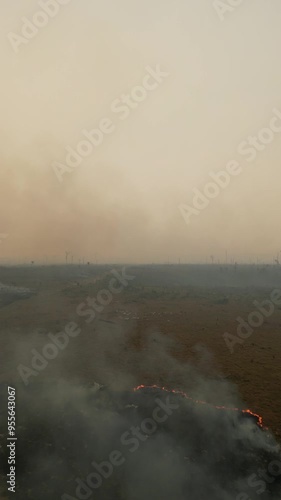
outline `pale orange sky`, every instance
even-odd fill
[[[19,0],[0,6],[1,44],[1,160],[0,233],[9,234],[0,245],[0,260],[34,259],[39,261],[45,258],[63,260],[66,249],[76,257],[92,260],[98,254],[100,262],[154,262],[175,261],[203,262],[212,254],[223,261],[227,248],[229,257],[242,261],[259,258],[271,260],[281,248],[279,232],[281,170],[280,166],[281,134],[276,133],[273,141],[250,163],[236,151],[239,143],[268,126],[275,108],[281,111],[280,19],[281,5],[279,0],[244,1],[221,21],[210,0],[168,0],[72,1],[60,8],[55,17],[15,53],[7,37],[8,32],[20,33],[24,17],[30,20],[41,8],[36,1],[30,0],[27,5]],[[223,169],[233,159],[238,160],[244,169],[201,213],[186,224],[179,210],[179,205],[192,203],[194,187],[201,191],[209,180],[209,172]],[[60,184],[54,173],[51,162],[64,162],[68,145],[74,149],[83,137],[82,130],[96,128],[102,118],[111,118],[115,130],[71,173],[65,174]],[[142,83],[148,66],[154,68],[158,65],[170,75],[123,120],[111,108],[112,102]]]

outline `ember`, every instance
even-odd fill
[[[192,397],[180,390],[163,387],[142,385],[129,390],[117,390],[97,384],[88,388],[64,385],[63,390],[53,385],[48,399],[38,383],[28,397],[33,404],[27,404],[21,419],[21,439],[17,445],[17,475],[19,498],[47,500],[54,497],[65,500],[79,498],[76,494],[78,477],[80,487],[89,494],[94,491],[96,500],[124,500],[130,498],[142,500],[147,498],[205,500],[222,500],[239,498],[239,494],[253,493],[252,483],[249,479],[265,469],[270,472],[266,500],[276,500],[280,498],[281,476],[274,476],[276,464],[280,462],[280,449],[270,432],[263,432],[262,418],[251,411],[214,405]],[[63,392],[66,398],[58,404],[59,397]],[[22,405],[27,394],[22,394]],[[29,483],[32,474],[32,489]],[[34,412],[34,400],[37,405]],[[54,479],[48,482],[49,476]]]
[[[193,399],[184,392],[176,389],[168,389],[165,387],[160,387],[156,385],[148,386],[143,385],[139,385],[133,389],[135,392],[140,390],[147,389],[155,389],[170,393],[176,394],[181,396],[191,401],[196,404],[207,405],[220,410],[224,410],[231,411],[240,412],[246,416],[255,420],[258,426],[266,430],[268,428],[263,425],[263,420],[262,416],[254,413],[249,409],[247,409],[231,408],[223,406],[213,405],[204,401],[200,400]]]

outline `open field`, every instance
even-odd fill
[[[281,307],[277,305],[272,316],[266,318],[260,327],[255,328],[251,336],[240,344],[234,345],[234,353],[230,352],[223,337],[224,331],[236,335],[238,315],[246,320],[249,314],[256,309],[252,301],[261,302],[269,298],[272,290],[278,288],[281,275],[275,268],[240,267],[236,272],[231,268],[180,266],[128,267],[127,272],[135,277],[96,317],[93,323],[87,324],[87,317],[77,316],[76,307],[88,297],[94,297],[101,290],[107,288],[112,267],[78,266],[57,266],[50,268],[2,268],[1,273],[2,283],[30,289],[33,293],[27,298],[15,297],[13,302],[2,305],[0,310],[1,332],[2,381],[9,380],[17,385],[22,383],[17,371],[17,363],[30,364],[31,357],[28,348],[44,345],[48,332],[57,333],[70,321],[76,321],[83,331],[78,338],[72,339],[67,349],[52,361],[40,377],[63,376],[72,379],[78,378],[88,383],[94,380],[102,384],[116,384],[119,379],[129,387],[132,377],[138,384],[149,383],[172,386],[193,391],[191,381],[165,371],[166,367],[150,361],[150,369],[136,361],[140,353],[157,358],[157,342],[162,349],[164,343],[172,357],[182,363],[192,364],[208,376],[226,380],[234,383],[246,406],[263,416],[265,422],[277,435],[281,435],[280,415],[281,411],[280,385],[281,381],[280,359],[281,355]],[[112,373],[108,374],[103,364],[105,355],[109,361]],[[221,404],[219,393],[208,395]]]
[[[225,341],[224,332],[237,335],[237,316],[246,319],[257,308],[253,303],[267,301],[280,282],[279,269],[250,267],[158,266],[56,266],[48,267],[1,268],[2,298],[0,310],[1,332],[1,396],[5,394],[6,384],[15,387],[18,396],[17,413],[19,500],[40,498],[46,500],[53,495],[53,488],[73,490],[73,477],[61,467],[67,463],[71,470],[81,470],[83,475],[88,466],[86,448],[96,449],[97,438],[92,431],[101,425],[90,403],[95,390],[104,385],[104,391],[95,396],[99,415],[104,411],[101,435],[102,443],[97,460],[101,461],[110,450],[103,437],[112,433],[116,425],[117,412],[129,419],[134,418],[130,413],[137,401],[132,399],[132,388],[142,385],[155,385],[186,392],[192,399],[209,403],[212,433],[220,433],[219,417],[225,426],[224,416],[211,413],[215,405],[231,408],[248,409],[263,417],[263,423],[280,443],[281,436],[280,360],[281,352],[280,328],[281,324],[281,306],[276,305],[273,312],[244,340],[235,344],[232,354]],[[227,448],[213,456],[213,446],[207,435],[201,446],[195,438],[193,460],[201,460],[205,452],[209,464],[217,460],[217,471],[224,466],[229,473],[232,461],[237,459],[237,469],[233,470],[229,482],[234,485],[240,473],[239,453]],[[269,454],[247,450],[247,438],[240,437],[249,470],[253,472],[270,461]],[[34,352],[46,355],[46,345],[62,331],[70,331],[66,347],[56,349],[55,355],[34,361]],[[111,499],[113,490],[120,480],[114,476],[97,494],[96,498]],[[121,489],[116,498],[144,498]],[[199,403],[198,418],[192,425],[196,434],[200,435],[199,422],[202,417]],[[169,423],[173,430],[188,424],[176,418]],[[53,471],[46,457],[55,450]],[[181,418],[188,421],[190,408],[181,410]],[[167,484],[170,488],[180,469],[178,466]],[[136,467],[146,468],[139,454]],[[181,452],[172,448],[176,461]],[[228,436],[236,442],[232,431],[227,430]],[[143,400],[149,409],[154,402]],[[46,482],[45,471],[53,480]],[[127,406],[122,407],[124,398],[128,398]],[[58,484],[61,474],[67,478]],[[185,432],[176,439],[187,438]],[[111,286],[114,277],[115,294]],[[0,416],[5,421],[5,409]],[[270,499],[275,489],[268,491]]]

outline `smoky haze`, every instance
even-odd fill
[[[0,232],[9,235],[0,246],[0,258],[15,262],[27,260],[46,261],[63,261],[66,249],[77,259],[93,260],[95,255],[103,262],[162,262],[168,259],[194,262],[205,261],[206,255],[224,259],[226,248],[235,260],[244,262],[257,257],[271,261],[280,248],[278,232],[280,208],[279,188],[281,177],[279,165],[280,134],[250,162],[237,152],[237,146],[250,135],[255,135],[270,123],[273,108],[281,111],[281,74],[279,57],[281,5],[278,1],[243,2],[221,21],[211,2],[206,0],[189,2],[154,0],[153,5],[148,1],[122,0],[116,4],[113,0],[74,2],[62,5],[57,15],[15,53],[6,33],[21,33],[23,16],[29,20],[40,7],[33,0],[24,5],[18,0],[1,6],[1,123],[1,219]],[[181,204],[192,205],[194,187],[202,190],[209,180],[209,172],[222,170],[231,159],[238,159],[244,171],[187,225],[178,208]],[[116,128],[81,164],[59,182],[52,167],[54,161],[65,163],[66,147],[75,148],[83,138],[82,129],[95,129],[103,118],[110,118]],[[169,76],[123,120],[111,108],[113,101],[142,83],[148,67],[155,68],[158,64]]]
[[[176,382],[190,387],[190,395],[197,400],[222,402],[230,408],[243,407],[234,385],[222,378],[213,365],[212,376],[207,377],[192,364],[177,361],[169,353],[174,343],[155,330],[146,333],[146,349],[142,352],[130,354],[126,377],[112,362],[113,358],[124,355],[126,332],[98,324],[95,329],[95,340],[92,346],[92,384],[87,384],[75,376],[75,357],[69,367],[64,358],[36,378],[30,378],[27,388],[19,377],[16,382],[18,403],[20,410],[20,426],[21,438],[17,445],[18,466],[17,473],[18,500],[26,499],[25,492],[41,500],[57,497],[63,500],[129,498],[140,500],[148,498],[181,500],[185,499],[238,500],[256,497],[264,486],[263,498],[277,500],[280,496],[280,477],[270,477],[271,483],[261,480],[259,472],[264,471],[274,462],[280,470],[280,447],[270,433],[260,429],[254,420],[247,418],[237,411],[218,409],[208,404],[199,404],[179,396],[153,389],[134,391],[138,376],[135,368],[144,369],[157,379],[164,367],[167,372],[166,381],[171,389]],[[30,349],[36,347],[40,353],[45,339],[35,341],[35,334],[25,335],[24,348],[15,332],[12,336],[17,346],[5,367],[9,369],[28,358]],[[91,463],[104,464],[113,451],[121,453],[123,461],[97,486],[97,477],[93,480],[94,488],[89,488],[89,475],[98,471]],[[155,408],[160,408],[158,423],[152,432],[147,419],[151,419]],[[208,353],[198,349],[202,369],[210,360]],[[133,433],[135,428],[148,430],[137,435]],[[166,404],[170,409],[165,418]],[[101,387],[94,383],[107,384]]]

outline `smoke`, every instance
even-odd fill
[[[14,378],[17,403],[17,499],[22,500],[26,498],[45,500],[53,497],[65,500],[99,498],[105,500],[115,498],[119,500],[154,498],[182,500],[187,499],[241,500],[243,494],[245,499],[252,498],[264,487],[264,498],[277,500],[280,495],[280,450],[272,435],[258,426],[253,416],[226,408],[244,408],[235,387],[223,379],[213,365],[208,378],[203,373],[205,364],[209,367],[213,364],[209,355],[198,346],[199,365],[177,361],[172,354],[177,345],[169,341],[158,331],[148,330],[141,352],[132,346],[136,339],[129,328],[123,330],[98,321],[92,331],[91,350],[88,357],[87,338],[72,339],[65,353],[37,377],[26,387],[19,379]],[[28,349],[44,345],[43,331],[24,337],[24,351],[21,344],[17,343],[18,352],[14,351],[14,359],[10,358],[11,368],[30,354]],[[163,385],[163,379],[168,389],[183,388],[193,400],[156,388],[132,389],[140,383]],[[269,481],[260,476],[261,472],[266,474]],[[2,396],[7,387],[2,384]],[[215,405],[228,407],[218,409]]]
[[[278,4],[267,7],[245,5],[223,23],[218,20],[215,10],[208,2],[157,2],[153,5],[122,0],[118,10],[112,0],[101,3],[87,1],[82,4],[71,2],[61,7],[59,13],[26,44],[21,45],[16,55],[5,35],[0,48],[2,63],[1,135],[1,232],[10,235],[1,247],[1,258],[10,260],[62,261],[66,250],[72,252],[76,260],[84,257],[92,261],[96,252],[103,261],[163,262],[167,259],[197,261],[205,258],[205,248],[221,259],[226,247],[235,259],[248,258],[254,247],[271,259],[279,244],[275,228],[278,224],[278,182],[272,183],[272,178],[279,179],[277,140],[258,157],[254,168],[249,166],[241,177],[187,228],[178,210],[181,203],[192,204],[192,189],[206,185],[209,171],[223,169],[227,161],[237,156],[236,146],[250,134],[268,125],[273,106],[278,108],[280,74],[276,49],[279,39]],[[106,117],[114,121],[115,129],[93,153],[59,183],[52,168],[52,161],[64,162],[67,147],[75,148],[82,138],[82,129],[94,129]],[[155,67],[158,63],[170,77],[133,110],[125,121],[111,111],[112,102],[141,84],[147,66]],[[18,1],[1,6],[3,33],[21,33],[23,16],[30,21],[39,8],[37,1],[33,0],[25,7]],[[245,39],[243,44],[236,38],[237,26],[241,27]],[[259,73],[261,54],[265,54],[263,76]],[[252,99],[253,86],[260,105],[258,110]],[[254,185],[256,195],[247,195]],[[258,26],[266,36],[260,38]],[[244,81],[236,81],[241,72]]]

